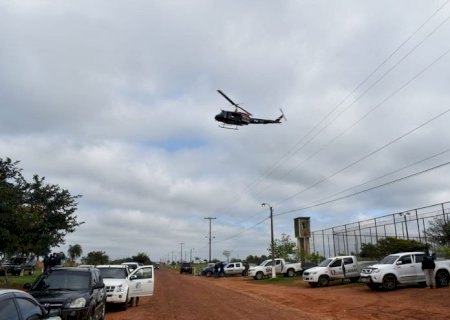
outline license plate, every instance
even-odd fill
[[[360,282],[362,282],[366,283],[370,282],[370,278],[368,277],[360,277]]]

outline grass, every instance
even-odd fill
[[[8,275],[8,283],[5,283],[5,279],[4,275],[0,276],[0,288],[21,289],[23,289],[23,285],[26,283],[33,283],[36,279],[41,273],[41,271],[35,271],[33,275],[24,274],[23,276],[16,276]]]

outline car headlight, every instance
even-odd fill
[[[117,286],[116,285],[115,292],[122,292],[123,290],[123,285],[121,284]]]
[[[378,269],[374,269],[373,268],[372,273],[378,273],[382,270]]]
[[[86,299],[84,297],[80,297],[70,302],[67,306],[67,308],[80,308],[85,307],[86,303]]]

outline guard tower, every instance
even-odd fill
[[[310,228],[310,217],[298,217],[294,219],[295,236],[297,239],[297,247],[300,253],[301,257],[306,257],[304,256],[310,255],[310,237],[311,233]]]

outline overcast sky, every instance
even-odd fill
[[[54,250],[67,252],[68,245],[80,244],[84,255],[91,251],[104,251],[112,258],[128,257],[144,251],[152,260],[180,259],[180,254],[208,259],[209,216],[212,224],[212,258],[224,259],[223,250],[230,250],[235,258],[266,254],[270,241],[269,208],[260,206],[264,202],[273,206],[275,239],[284,233],[294,239],[293,219],[300,216],[311,217],[312,231],[450,200],[450,136],[450,5],[448,0],[298,1],[242,1],[60,0],[0,0],[0,157],[18,161],[27,179],[36,174],[76,195],[81,195],[76,216],[85,223],[66,237],[66,244]],[[220,89],[256,117],[270,119],[280,116],[280,107],[288,120],[280,124],[242,126],[237,130],[221,129],[214,117],[221,109],[235,110],[216,90]]]

